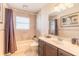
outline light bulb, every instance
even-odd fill
[[[60,12],[60,8],[59,7],[55,7],[54,10],[54,11],[59,12]]]
[[[53,11],[58,12],[60,12],[66,10],[68,8],[70,8],[74,6],[74,4],[72,3],[62,3],[64,4],[59,4],[59,5],[55,7]]]
[[[72,3],[65,3],[64,5],[68,8],[70,8],[74,6],[74,4]]]
[[[65,4],[61,4],[58,6],[60,10],[65,10],[67,8],[63,5]]]

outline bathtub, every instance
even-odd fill
[[[17,45],[17,51],[14,53],[10,55],[15,56],[37,56],[38,54],[38,42],[35,40],[31,40],[33,39],[29,40],[25,40],[21,41],[23,40],[19,41],[16,41]]]

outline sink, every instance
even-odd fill
[[[62,37],[58,37],[49,35],[47,35],[44,37],[54,41],[59,42],[63,43],[61,42],[63,42],[63,38]]]
[[[52,41],[58,44],[63,44],[63,38],[62,37],[58,37],[49,35],[47,35],[44,37],[49,39],[47,40],[50,40],[52,43]]]
[[[51,38],[51,36],[47,35],[49,36],[44,36],[47,38]]]
[[[53,37],[49,35],[48,35],[44,37],[49,38],[50,38],[57,41],[62,41],[64,40],[60,37],[54,37],[56,36]]]
[[[63,44],[63,40],[64,42],[63,38],[59,37],[56,38],[51,40],[54,40],[52,41],[58,44]]]
[[[61,38],[56,39],[59,41],[63,41],[63,39]]]

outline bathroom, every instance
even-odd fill
[[[1,12],[0,17],[0,37],[1,35],[0,44],[0,55],[3,56],[3,55],[6,56],[38,56],[42,55],[40,56],[53,56],[53,53],[52,51],[51,55],[49,52],[51,51],[47,51],[47,46],[45,47],[46,44],[48,43],[52,45],[56,46],[57,52],[61,52],[60,51],[60,49],[61,49],[71,54],[67,54],[69,55],[79,55],[78,51],[79,45],[78,47],[79,42],[75,43],[75,41],[73,44],[72,39],[75,39],[79,41],[78,38],[79,40],[79,20],[77,20],[79,16],[77,15],[79,15],[79,3],[1,3],[0,6],[0,14]],[[16,40],[13,40],[14,42],[11,41],[11,42],[9,41],[8,40],[6,37],[8,33],[7,27],[7,23],[8,24],[6,20],[9,18],[7,17],[11,18],[12,17],[13,21],[13,28],[12,32],[14,33],[14,39]],[[12,47],[9,43],[10,43],[11,43],[12,42],[13,43],[12,44],[16,46],[16,50],[15,51],[11,53],[11,49],[9,52],[9,48],[8,46],[9,46]],[[41,40],[44,41],[45,45],[43,46],[46,51],[44,51],[43,50],[39,45],[42,45],[38,42]],[[5,10],[11,10],[12,12],[12,16],[10,15],[8,17],[8,11]],[[72,17],[73,17],[72,20],[70,20],[70,18],[66,21],[67,20],[62,20],[68,17]],[[58,56],[60,55],[56,53],[55,51],[54,53],[55,53],[57,54],[54,56]],[[61,45],[61,41],[66,42],[62,44]],[[52,20],[56,20],[55,23],[53,22],[52,21]],[[72,47],[70,48],[69,48],[66,46],[69,44],[69,47]],[[40,52],[39,48],[41,48],[41,51],[43,51],[43,52]],[[60,41],[57,41],[57,39],[60,39]],[[53,39],[54,41],[52,42],[51,40]],[[75,49],[77,49],[75,52],[74,48]],[[53,25],[50,23],[54,23]],[[39,51],[41,54],[39,55]],[[77,16],[77,17],[75,17],[73,16]],[[76,19],[76,21],[73,20]],[[11,34],[12,35],[10,32],[9,35]],[[7,52],[9,53],[4,53]],[[7,47],[7,43],[8,45]],[[66,45],[64,44],[68,44]],[[73,48],[72,50],[71,48],[72,48]]]

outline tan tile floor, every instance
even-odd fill
[[[37,49],[38,51],[38,43],[36,41],[32,40],[26,40],[22,41],[18,41],[17,44],[17,51],[14,53],[10,55],[12,56],[37,56],[38,54]]]

